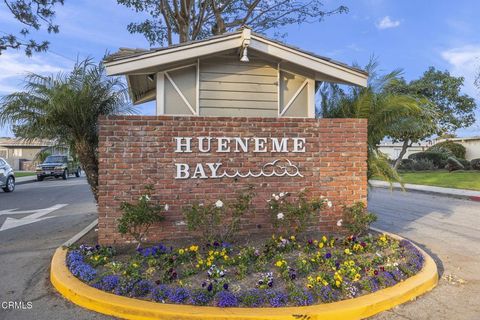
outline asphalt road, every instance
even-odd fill
[[[18,186],[14,194],[0,193],[0,289],[0,301],[17,301],[32,302],[32,308],[28,310],[0,310],[0,319],[112,319],[105,316],[79,308],[61,298],[50,285],[48,272],[50,260],[55,249],[86,226],[96,218],[96,208],[85,178],[72,178],[66,181],[60,180],[50,180]],[[375,226],[401,235],[412,240],[431,253],[436,260],[443,278],[436,289],[413,302],[408,303],[374,317],[375,320],[398,319],[455,319],[459,320],[480,318],[480,203],[415,193],[407,193],[382,189],[375,189],[370,192],[369,209],[378,214],[379,219]],[[37,210],[46,208],[56,209],[51,212]],[[36,210],[22,214],[16,214],[17,211]],[[44,220],[33,222],[32,215]],[[57,209],[62,204],[66,206]]]
[[[0,302],[16,301],[31,302],[33,308],[24,310],[10,310],[0,309],[0,319],[108,319],[106,317],[78,308],[61,298],[50,285],[49,278],[49,265],[54,250],[93,221],[97,217],[95,204],[92,195],[84,177],[80,178],[71,178],[67,181],[59,180],[47,180],[40,182],[18,185],[13,193],[0,192],[0,226],[5,227],[6,219],[10,218],[8,225],[13,228],[0,231]],[[56,208],[62,204],[67,205],[38,218],[43,220],[20,226],[15,226],[20,223],[11,219],[28,219],[33,215],[48,213],[37,209]],[[23,214],[15,214],[16,211],[36,210]],[[6,214],[7,209],[18,209]]]

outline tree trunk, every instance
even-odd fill
[[[403,142],[402,149],[397,159],[395,160],[394,165],[394,169],[397,170],[399,165],[400,165],[402,159],[406,152],[408,147],[412,145],[410,144],[409,146],[409,141],[408,139]]]
[[[91,144],[85,141],[75,143],[75,151],[78,157],[83,169],[85,172],[87,179],[96,202],[98,203],[98,162],[97,151],[95,147]]]

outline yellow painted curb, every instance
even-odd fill
[[[119,296],[96,289],[87,285],[72,275],[66,266],[66,258],[67,250],[63,248],[58,248],[53,256],[50,275],[53,286],[67,299],[80,306],[93,311],[126,319],[169,319],[173,320],[190,319],[218,320],[223,319],[251,319],[274,320],[286,319],[335,320],[363,319],[408,301],[434,288],[438,281],[437,267],[432,258],[422,250],[417,247],[425,258],[424,267],[418,274],[393,286],[358,298],[331,303],[300,307],[270,308],[223,308],[168,304],[164,304]],[[393,235],[396,239],[399,236]]]

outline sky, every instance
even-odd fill
[[[349,13],[327,17],[322,21],[309,24],[287,26],[277,31],[287,34],[282,41],[349,64],[365,65],[373,54],[379,61],[381,70],[387,72],[401,68],[406,80],[418,79],[429,66],[450,71],[453,75],[465,77],[463,92],[475,98],[480,106],[480,90],[474,87],[475,74],[480,71],[480,25],[477,14],[480,10],[480,0],[458,0],[454,2],[445,0],[429,1],[403,0],[324,0],[325,9],[330,9],[345,4],[349,9]],[[30,58],[25,56],[23,51],[7,50],[0,55],[0,97],[22,89],[22,77],[29,72],[47,74],[68,71],[77,59],[91,58],[99,62],[106,53],[113,53],[121,47],[138,48],[148,48],[149,44],[142,35],[129,33],[126,28],[128,23],[144,21],[145,16],[118,4],[113,0],[66,0],[64,6],[58,7],[55,21],[60,27],[60,33],[51,35],[42,31],[31,34],[36,38],[49,40],[51,44],[48,53],[36,53]],[[18,32],[21,27],[4,5],[0,3],[0,33]],[[469,136],[480,135],[480,107],[476,111],[477,122],[471,127],[457,131],[458,136]],[[139,106],[139,114],[154,114],[153,102]],[[11,130],[7,127],[0,127],[0,136],[12,136]]]

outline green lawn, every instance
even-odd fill
[[[19,171],[15,172],[15,177],[18,177],[33,176],[37,174],[34,172],[22,172],[24,171],[18,172]]]
[[[417,184],[435,186],[453,188],[476,190],[480,191],[480,171],[473,170],[465,171],[459,171],[449,172],[445,170],[439,170],[435,171],[427,171],[405,172],[399,171],[400,175],[402,178],[404,183]]]

